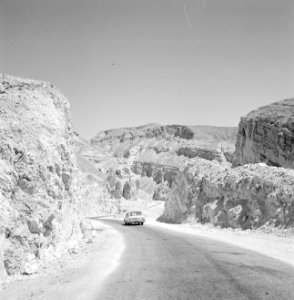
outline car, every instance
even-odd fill
[[[126,213],[124,220],[124,224],[127,225],[134,224],[143,225],[145,221],[145,217],[141,211],[133,211]]]

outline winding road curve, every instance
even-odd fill
[[[294,268],[277,260],[262,255],[258,253],[220,242],[184,233],[180,233],[150,225],[138,226],[125,226],[116,220],[104,220],[105,224],[110,225],[123,235],[126,247],[121,259],[120,265],[116,270],[106,281],[97,299],[134,300],[151,300],[155,299],[170,300],[192,299],[203,300],[216,299],[220,300],[267,299],[279,300],[284,299],[290,300],[294,298]]]

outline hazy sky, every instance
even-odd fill
[[[100,130],[116,127],[139,125],[152,122],[164,124],[182,124],[236,126],[241,116],[262,105],[294,96],[294,0],[0,0],[0,72],[18,76],[54,82],[71,102],[74,129],[86,138],[94,136]]]

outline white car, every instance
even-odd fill
[[[127,213],[124,219],[124,224],[127,225],[134,224],[143,225],[145,221],[145,217],[141,211],[132,211]]]

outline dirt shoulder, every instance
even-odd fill
[[[61,299],[65,300],[74,299],[94,299],[98,292],[104,279],[118,266],[120,257],[124,248],[124,243],[122,235],[110,227],[105,225],[100,222],[95,220],[90,220],[96,233],[90,239],[86,239],[75,249],[63,256],[59,259],[54,261],[47,267],[44,266],[38,274],[24,277],[14,278],[11,282],[6,284],[2,292],[0,292],[0,299],[11,300],[44,300]]]
[[[259,252],[265,255],[285,262],[294,266],[294,230],[271,230],[267,229],[259,230],[240,230],[229,228],[222,228],[216,227],[210,224],[206,225],[202,225],[197,223],[177,224],[169,224],[158,222],[153,219],[148,219],[146,223],[155,226],[157,226],[180,232],[198,235],[207,238],[225,242],[244,248]]]

